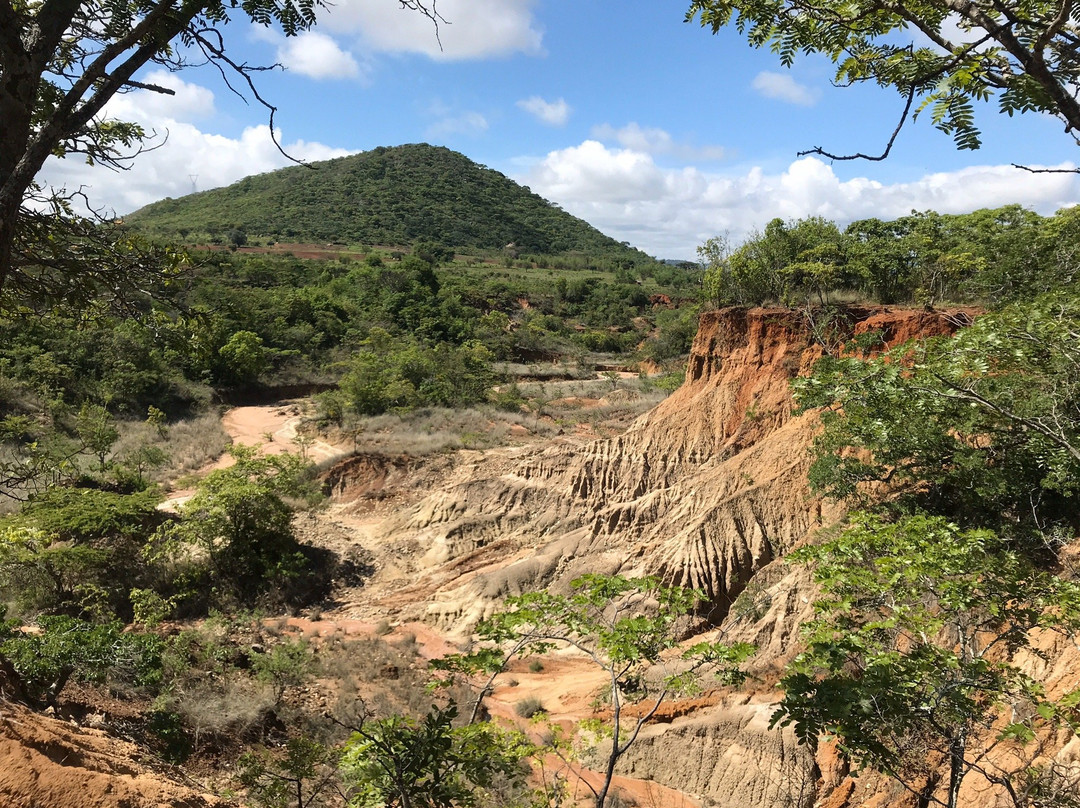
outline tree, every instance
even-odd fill
[[[332,784],[335,774],[334,768],[328,765],[332,756],[330,750],[312,739],[302,736],[288,740],[282,754],[275,754],[265,751],[248,751],[237,760],[238,778],[248,790],[248,796],[265,808],[303,808],[316,804],[320,794]]]
[[[1077,528],[1077,481],[1080,477],[1080,300],[1066,295],[1054,295],[983,316],[954,336],[900,346],[872,360],[849,357],[822,359],[811,377],[794,382],[800,405],[828,408],[821,414],[825,427],[815,444],[810,483],[828,495],[868,505],[882,496],[881,482],[896,509],[916,507],[954,519],[965,526],[990,527],[1020,540],[1043,544],[1047,535],[1067,535]]]
[[[309,464],[298,456],[286,453],[258,458],[253,448],[240,446],[231,450],[236,464],[212,472],[200,482],[197,492],[181,509],[182,520],[171,527],[149,552],[157,560],[171,559],[181,563],[192,558],[191,547],[198,548],[199,562],[208,566],[211,584],[230,590],[242,599],[256,596],[301,574],[310,564],[295,537],[291,522],[294,510],[290,502],[305,499],[312,503],[318,499],[316,487],[307,474]],[[204,597],[209,593],[200,591],[180,593]]]
[[[138,72],[149,64],[175,71],[190,63],[187,54],[236,75],[268,110],[271,130],[275,108],[260,96],[252,78],[261,68],[234,61],[227,53],[223,30],[239,8],[248,19],[263,26],[277,25],[289,37],[313,26],[321,0],[52,0],[39,2],[0,0],[0,211],[0,294],[10,287],[35,291],[48,290],[62,297],[72,288],[81,288],[84,296],[92,298],[85,285],[109,288],[109,281],[136,284],[147,275],[145,268],[132,280],[124,272],[140,269],[141,261],[122,260],[104,266],[68,249],[73,244],[108,250],[116,234],[101,235],[93,222],[72,216],[68,198],[44,192],[34,181],[48,156],[82,154],[89,161],[119,168],[138,152],[146,134],[139,125],[101,117],[105,104],[117,94],[136,89],[172,94],[170,89],[139,81]],[[421,13],[438,23],[439,17],[427,0],[399,0],[401,6]],[[123,248],[112,257],[123,259]]]
[[[86,449],[96,457],[99,463],[99,471],[104,472],[107,467],[107,460],[113,446],[119,438],[119,431],[114,420],[104,407],[88,403],[84,403],[78,414],[76,430]]]
[[[702,299],[708,305],[718,308],[733,301],[735,297],[730,277],[731,272],[729,262],[732,250],[727,236],[717,236],[709,239],[696,249],[702,271]]]
[[[1075,93],[1080,70],[1080,29],[1073,0],[1036,0],[1024,3],[989,0],[918,0],[901,3],[883,3],[867,0],[692,0],[686,20],[700,19],[701,25],[715,32],[732,23],[754,48],[768,45],[788,67],[799,53],[823,53],[836,64],[835,82],[842,87],[871,82],[896,90],[904,100],[900,122],[881,155],[834,155],[817,148],[801,153],[816,153],[834,159],[885,159],[909,115],[929,111],[934,126],[952,136],[958,149],[977,149],[981,143],[972,103],[997,98],[999,109],[1010,116],[1019,112],[1044,112],[1062,120],[1070,134],[1080,130],[1080,104]],[[908,32],[917,32],[928,44],[918,44]]]
[[[1025,653],[1038,655],[1036,635],[1052,631],[1073,638],[1080,627],[1080,586],[1058,572],[1061,548],[1076,536],[1080,450],[1080,311],[1075,296],[1053,295],[981,316],[954,336],[906,344],[869,361],[852,356],[823,359],[810,378],[795,383],[801,404],[826,407],[810,479],[818,491],[877,510],[878,516],[858,516],[836,537],[792,556],[812,566],[823,596],[804,634],[809,646],[784,675],[785,695],[773,723],[793,724],[800,740],[813,745],[821,734],[833,735],[849,759],[892,775],[918,793],[923,804],[957,805],[963,779],[974,772],[999,788],[1014,806],[1061,805],[1038,796],[1057,774],[1034,765],[1038,745],[1059,730],[1075,731],[1080,692],[1068,693],[1054,702],[1023,669]],[[1000,744],[1013,745],[1008,756],[998,754]]]
[[[0,674],[13,686],[17,699],[36,707],[55,706],[59,696],[69,680],[98,681],[125,678],[135,685],[148,685],[161,681],[163,640],[156,635],[124,631],[122,622],[92,623],[65,616],[42,616],[37,619],[38,632],[33,633],[20,630],[11,622],[0,623]]]
[[[962,781],[974,771],[1004,790],[1017,808],[1025,804],[1022,785],[1030,763],[1021,757],[989,754],[993,745],[1032,742],[1041,731],[1071,728],[1066,718],[1070,700],[1054,704],[1037,683],[1012,661],[1019,650],[1031,648],[1033,629],[1046,629],[1073,634],[1080,625],[1080,586],[1043,570],[990,530],[962,530],[941,517],[911,516],[890,524],[874,516],[857,515],[850,526],[825,543],[794,552],[791,561],[811,564],[823,598],[814,604],[817,616],[802,627],[809,648],[798,656],[780,681],[785,694],[772,718],[772,725],[793,725],[798,740],[813,747],[821,735],[836,737],[840,752],[857,764],[888,773],[928,802],[957,808]],[[944,785],[945,799],[934,796]],[[1012,715],[1003,727],[1003,714]]]
[[[786,222],[778,218],[770,221],[762,232],[754,233],[735,252],[730,252],[726,240],[719,238],[710,239],[697,250],[705,270],[705,293],[715,302],[736,302],[740,304],[759,305],[770,300],[787,300],[797,295],[808,298],[815,293],[823,303],[829,291],[845,285],[852,285],[846,266],[847,240],[834,223],[817,216]]]
[[[482,792],[496,784],[515,784],[523,781],[526,770],[522,762],[535,751],[522,735],[500,729],[485,721],[454,728],[458,710],[451,704],[445,708],[434,707],[421,722],[400,715],[367,722],[356,731],[346,746],[340,764],[345,783],[350,793],[349,808],[451,808],[478,804]]]
[[[243,330],[234,333],[218,351],[219,359],[218,381],[228,384],[247,384],[255,382],[266,370],[270,363],[269,351],[265,348],[263,340],[259,335],[251,331]]]
[[[507,599],[503,610],[480,623],[476,630],[482,646],[469,655],[455,655],[433,661],[433,667],[453,674],[487,672],[489,676],[474,706],[474,720],[483,698],[511,660],[519,656],[545,652],[560,645],[573,647],[607,674],[610,687],[611,743],[604,765],[601,789],[593,791],[597,808],[606,806],[616,766],[667,697],[697,688],[701,669],[711,668],[722,682],[734,683],[743,680],[737,666],[752,653],[753,647],[744,643],[700,642],[680,653],[671,654],[692,627],[694,610],[702,599],[701,593],[682,588],[662,586],[656,578],[629,579],[619,576],[585,575],[572,582],[574,592],[567,596],[538,591]],[[627,704],[643,705],[627,730],[623,712]]]

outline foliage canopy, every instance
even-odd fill
[[[1080,29],[1076,10],[1071,1],[1041,0],[997,3],[993,0],[922,0],[916,2],[888,3],[864,0],[693,0],[686,16],[715,32],[732,23],[754,48],[767,46],[789,67],[799,53],[822,53],[836,64],[835,82],[842,87],[868,82],[894,89],[907,101],[900,127],[911,109],[929,114],[934,126],[952,136],[958,149],[977,149],[982,141],[975,121],[974,103],[996,98],[1000,111],[1011,116],[1023,112],[1047,113],[1061,119],[1070,133],[1080,130],[1080,107],[1075,92],[1080,72]],[[883,153],[878,159],[887,157],[892,139]]]
[[[903,507],[921,507],[970,525],[988,525],[1015,536],[1022,531],[1048,535],[1057,530],[1076,530],[1077,481],[1080,477],[1080,302],[1071,295],[1054,295],[982,316],[954,336],[905,345],[868,361],[852,357],[822,359],[812,376],[794,383],[802,406],[825,406],[825,429],[816,442],[810,482],[836,498],[862,497],[864,505],[880,493],[867,483],[888,483]]]
[[[522,761],[534,751],[523,735],[498,728],[486,721],[455,727],[457,708],[452,704],[445,708],[434,708],[420,721],[400,715],[365,723],[348,742],[341,760],[341,768],[346,786],[350,792],[349,808],[446,808],[482,804],[483,791],[498,782],[522,782],[527,771]]]
[[[103,117],[104,105],[117,94],[137,89],[173,94],[169,89],[140,82],[135,75],[149,64],[176,71],[193,61],[210,62],[249,81],[253,68],[229,59],[221,30],[237,12],[262,26],[276,25],[287,35],[295,35],[314,24],[317,0],[201,0],[181,4],[172,0],[28,3],[0,1],[0,118],[5,122],[0,134],[0,293],[9,285],[22,292],[47,292],[55,299],[75,295],[85,301],[108,282],[137,288],[150,277],[143,263],[158,271],[161,262],[150,263],[130,238],[100,232],[94,223],[71,214],[70,196],[42,191],[34,182],[47,157],[81,154],[90,162],[119,167],[138,150],[146,134],[139,125]]]
[[[893,775],[925,801],[956,807],[964,778],[975,772],[1018,807],[1041,805],[1035,794],[1058,775],[1052,768],[1035,765],[1039,743],[1055,731],[1076,732],[1077,691],[1051,699],[1024,668],[1025,654],[1041,654],[1039,636],[1054,633],[1075,637],[1080,627],[1080,589],[1068,575],[1059,575],[1059,550],[1076,537],[1080,431],[1080,313],[1075,296],[1057,293],[981,316],[955,335],[908,344],[868,360],[850,356],[822,359],[810,378],[796,381],[798,399],[804,406],[824,406],[823,431],[815,443],[811,482],[821,491],[874,510],[876,515],[859,515],[823,544],[796,552],[792,560],[810,564],[823,595],[803,633],[809,648],[789,667],[782,681],[786,693],[773,722],[793,725],[801,740],[813,744],[821,733],[837,737],[842,752],[857,762]],[[1013,745],[1008,756],[993,752],[999,744]]]
[[[792,725],[801,742],[814,746],[821,735],[837,737],[841,752],[863,766],[879,769],[915,787],[928,800],[943,783],[931,755],[938,753],[948,775],[946,805],[955,807],[963,778],[973,770],[1012,792],[1016,806],[1024,804],[1016,790],[1023,768],[997,767],[1004,758],[986,753],[989,744],[1032,741],[1040,730],[1066,723],[1072,707],[1049,700],[1040,685],[1011,662],[1018,650],[1030,649],[1035,628],[1074,632],[1080,627],[1080,587],[1041,568],[989,530],[963,530],[942,518],[919,515],[892,523],[864,515],[824,544],[801,549],[790,557],[796,563],[811,563],[823,597],[815,603],[816,617],[802,627],[808,649],[797,657],[782,677],[784,696],[773,717],[773,724]],[[998,708],[1006,708],[1014,718],[1005,728],[998,726]],[[981,733],[981,750],[970,748]]]

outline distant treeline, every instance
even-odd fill
[[[1080,210],[1069,207],[1048,218],[1014,205],[959,215],[917,212],[893,221],[870,219],[857,221],[842,230],[833,222],[816,216],[787,223],[777,218],[735,250],[729,250],[724,238],[711,239],[698,250],[706,269],[704,285],[707,301],[714,305],[778,302],[790,304],[823,303],[840,298],[896,303],[976,302],[991,305],[1032,298],[1043,292],[1074,284],[1080,268]]]

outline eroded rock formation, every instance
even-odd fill
[[[407,539],[416,543],[418,584],[393,597],[395,605],[423,592],[428,617],[445,629],[468,628],[501,597],[542,586],[558,587],[584,571],[660,575],[667,581],[706,590],[721,617],[753,576],[806,537],[811,530],[838,518],[836,507],[812,495],[807,487],[808,451],[817,423],[814,413],[795,415],[789,381],[810,368],[829,339],[802,313],[784,309],[732,309],[703,314],[683,387],[617,438],[580,445],[555,446],[517,458],[483,459],[455,470],[454,479],[380,525],[379,536],[389,544]],[[868,308],[848,310],[848,320],[836,325],[846,337],[877,329],[890,346],[914,337],[946,334],[970,320],[968,312],[894,311]],[[447,565],[470,574],[446,576]]]
[[[726,618],[727,637],[754,642],[756,673],[767,689],[754,698],[736,694],[680,720],[651,726],[623,761],[621,773],[694,793],[708,805],[772,808],[818,804],[904,806],[910,794],[887,780],[863,777],[856,783],[826,746],[815,755],[797,745],[790,731],[771,730],[769,685],[797,648],[796,630],[810,614],[814,591],[806,570],[785,565],[783,556],[817,529],[840,518],[840,508],[812,494],[808,487],[809,449],[818,424],[816,413],[796,413],[790,381],[808,370],[824,351],[853,336],[877,330],[887,348],[914,338],[949,334],[970,322],[973,311],[848,309],[847,319],[824,328],[802,313],[784,309],[730,309],[703,314],[682,388],[618,437],[582,445],[558,445],[508,456],[484,456],[454,468],[442,485],[381,523],[376,538],[384,544],[412,543],[414,581],[382,602],[433,622],[444,631],[466,632],[505,596],[544,586],[558,589],[583,572],[656,574],[671,582],[706,590],[714,605],[713,619]]]

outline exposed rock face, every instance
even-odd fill
[[[813,757],[800,748],[791,732],[769,729],[771,705],[742,698],[740,703],[723,704],[678,723],[653,725],[645,730],[620,772],[630,776],[669,784],[677,782],[684,792],[701,795],[707,804],[726,806],[789,806],[793,808],[811,808],[819,793],[819,771]]]
[[[811,495],[805,482],[816,416],[794,414],[789,381],[809,368],[823,351],[807,318],[788,309],[733,309],[703,314],[683,387],[619,437],[579,446],[558,446],[497,463],[488,457],[468,468],[459,467],[448,483],[381,526],[380,533],[387,543],[407,538],[418,543],[420,583],[413,589],[431,596],[427,617],[446,629],[468,627],[503,596],[542,586],[558,587],[584,571],[659,575],[670,582],[706,590],[720,617],[756,573],[838,514],[835,507]],[[878,329],[890,346],[915,336],[946,334],[970,320],[966,312],[893,311],[881,309],[852,309],[840,327],[845,337]],[[447,566],[476,556],[475,575],[443,578]],[[498,559],[483,559],[494,543],[499,547]]]
[[[582,572],[657,574],[669,582],[705,589],[715,606],[713,618],[726,618],[727,638],[755,643],[757,675],[768,684],[797,649],[796,633],[812,610],[813,588],[807,571],[784,564],[781,557],[819,527],[837,521],[840,508],[813,495],[808,488],[809,449],[818,423],[815,413],[796,414],[789,382],[808,371],[825,349],[853,336],[878,330],[888,348],[912,338],[949,334],[970,322],[973,311],[892,311],[882,308],[852,309],[830,334],[790,309],[734,309],[704,313],[691,353],[685,385],[620,436],[583,445],[560,445],[515,456],[487,457],[455,467],[441,487],[379,525],[380,542],[414,542],[415,583],[384,601],[398,609],[418,603],[442,630],[467,630],[506,596],[541,587],[560,589]],[[736,696],[673,722],[650,726],[621,762],[619,772],[700,796],[706,805],[765,808],[868,805],[902,807],[910,794],[881,778],[850,779],[836,755],[824,747],[816,756],[796,743],[791,733],[767,728],[772,709],[768,697]]]

